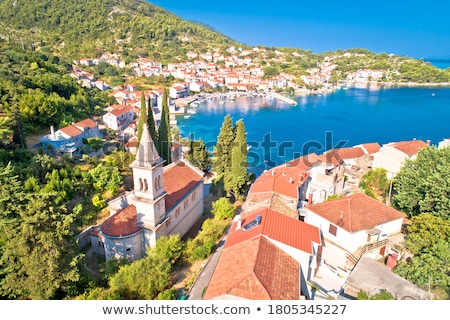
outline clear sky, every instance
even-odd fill
[[[257,1],[231,0],[223,1],[211,0],[205,1],[155,0],[150,2],[163,8],[186,20],[195,20],[206,24],[235,40],[244,44],[309,49],[316,53],[352,48],[365,48],[377,53],[383,52],[417,58],[434,59],[450,59],[450,1],[436,0],[385,0],[373,1],[323,0],[317,1],[309,0]]]

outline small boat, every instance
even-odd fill
[[[432,93],[432,96],[435,96],[435,93]]]
[[[188,119],[192,116],[190,115],[186,115],[185,114],[184,119]]]

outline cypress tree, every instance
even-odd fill
[[[244,192],[245,186],[248,180],[248,176],[247,169],[248,162],[247,158],[248,154],[246,138],[245,128],[243,120],[236,121],[235,130],[235,136],[232,148],[232,154],[231,169],[225,172],[224,181],[224,187],[227,192],[232,192],[236,198],[240,197]]]
[[[209,171],[210,167],[212,163],[210,156],[210,155],[203,140],[200,137],[200,139],[196,141],[192,140],[190,142],[190,151],[187,157],[188,160],[203,171],[205,172]]]
[[[214,161],[213,168],[217,175],[220,176],[231,169],[232,146],[234,139],[234,133],[232,120],[231,115],[227,114],[224,119],[222,126],[219,133],[217,142],[213,153],[214,157]]]
[[[138,136],[138,141],[140,141],[144,127],[145,123],[147,119],[146,105],[145,102],[145,96],[143,91],[141,91],[140,111],[140,115],[139,116],[137,132]]]
[[[170,127],[170,118],[167,97],[167,90],[168,89],[164,88],[162,100],[162,104],[161,117],[160,124],[158,128],[158,142],[160,150],[160,156],[166,161],[166,165],[171,162],[170,155],[171,157],[171,150]]]
[[[153,140],[158,151],[159,153],[159,147],[157,142],[158,140],[158,138],[156,126],[153,113],[152,100],[149,96],[148,101],[148,112],[147,110],[148,115],[147,120],[147,124],[150,135]]]

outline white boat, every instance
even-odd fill
[[[192,116],[190,115],[186,115],[185,114],[184,119],[188,119]]]

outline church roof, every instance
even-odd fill
[[[157,151],[153,140],[148,130],[147,125],[144,125],[143,131],[139,145],[137,149],[135,161],[130,165],[132,167],[151,168],[156,165],[162,163],[163,159],[159,155]]]
[[[193,190],[203,179],[203,172],[199,170],[186,161],[180,159],[180,161],[172,163],[164,168],[164,190],[166,191],[165,204],[166,213]],[[101,225],[101,230],[104,235],[116,237],[125,236],[133,234],[141,229],[137,225],[137,214],[136,207],[132,204],[107,218]]]
[[[107,236],[118,237],[130,235],[135,233],[141,229],[137,225],[137,217],[136,208],[134,205],[130,205],[125,208],[117,212],[106,219],[101,225],[101,230],[103,234]]]
[[[165,200],[166,211],[168,211],[175,205],[199,183],[203,180],[203,173],[188,162],[184,160],[181,160],[170,164],[164,168],[164,189],[167,193]]]

